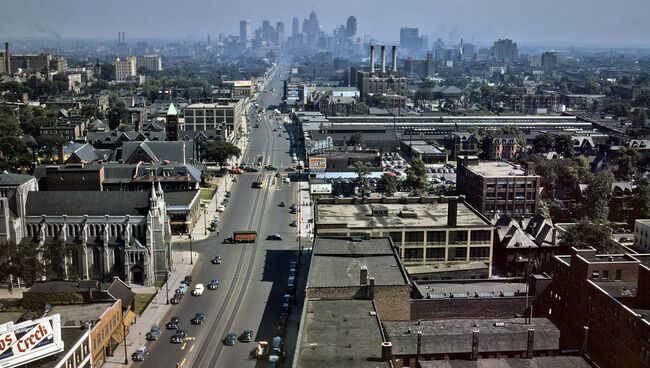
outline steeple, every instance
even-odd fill
[[[157,191],[158,197],[159,195],[162,199],[163,193],[163,192],[160,181],[158,181],[157,184]]]
[[[158,198],[157,198],[155,185],[153,181],[152,184],[152,186],[150,200],[150,204],[152,207],[156,205],[157,205]]]
[[[173,103],[170,103],[170,105],[167,112],[167,116],[174,115],[174,116],[178,115],[177,111]]]

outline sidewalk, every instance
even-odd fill
[[[130,331],[126,340],[128,359],[128,365],[124,364],[125,361],[123,341],[115,350],[113,356],[107,357],[104,367],[121,367],[130,366],[132,362],[130,356],[137,348],[137,347],[146,343],[145,337],[151,326],[156,325],[160,326],[166,322],[164,320],[173,305],[166,302],[168,301],[165,284],[163,285],[142,315],[137,317],[136,322],[130,327]],[[178,286],[185,276],[191,274],[193,267],[187,258],[188,252],[178,251],[173,251],[173,258],[174,266],[168,281],[170,298]],[[134,292],[155,292],[157,288],[143,287],[134,287]],[[195,251],[194,257],[199,257]]]
[[[309,191],[309,182],[299,182],[299,200],[301,219],[300,223],[301,227],[299,230],[299,235],[305,238],[313,239],[313,213],[311,199]]]

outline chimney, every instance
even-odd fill
[[[381,357],[382,361],[388,361],[392,360],[392,343],[390,342],[382,342],[381,345]]]
[[[422,340],[422,333],[421,331],[417,331],[417,360],[418,362],[421,358]]]
[[[448,202],[448,214],[447,223],[448,227],[456,227],[457,225],[457,219],[458,201],[458,197],[449,197]]]
[[[58,161],[60,164],[64,164],[65,159],[64,152],[64,148],[63,144],[59,144],[57,148],[58,148]]]
[[[392,48],[392,72],[395,73],[397,72],[397,49],[396,45],[393,45]]]
[[[5,61],[5,69],[7,73],[11,76],[12,75],[11,66],[10,52],[9,47],[9,43],[7,42],[5,42],[5,55],[4,53]]]
[[[381,48],[381,71],[382,75],[386,73],[386,69],[385,52],[385,45],[382,45]]]
[[[374,45],[370,45],[370,73],[373,74],[374,74],[375,70],[375,54]]]
[[[528,360],[533,358],[534,346],[534,340],[535,330],[534,328],[530,328],[528,329],[527,348],[527,356]]]
[[[375,279],[374,277],[370,277],[369,279],[368,298],[369,300],[373,300],[374,298],[374,293]]]
[[[472,345],[471,360],[475,361],[478,360],[479,354],[479,330],[475,328],[472,332]]]
[[[125,32],[122,32],[122,43],[126,44],[124,43],[126,43],[125,40]]]
[[[366,267],[364,266],[360,268],[360,285],[367,285],[368,283],[368,272]]]
[[[118,44],[122,43],[121,42],[121,32],[118,32]]]

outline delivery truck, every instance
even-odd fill
[[[255,243],[257,236],[257,231],[235,231],[232,236],[225,239],[224,243],[228,244],[235,243]]]

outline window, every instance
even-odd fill
[[[615,280],[621,280],[622,276],[622,270],[618,269],[617,271],[616,269]]]
[[[472,231],[471,232],[471,242],[473,243],[478,242],[482,243],[487,242],[491,241],[490,240],[491,231],[487,230],[474,230]]]
[[[602,278],[605,279],[609,279],[609,271],[607,270],[603,270]]]
[[[444,248],[427,248],[426,251],[426,256],[427,260],[444,260],[445,258],[445,253],[446,249]]]
[[[468,239],[468,231],[464,230],[466,231],[450,231],[449,234],[449,244],[466,244]]]
[[[405,260],[420,259],[424,258],[423,257],[423,251],[420,247],[419,249],[405,249],[404,252],[404,256]]]
[[[459,260],[466,260],[467,256],[467,248],[449,248],[448,260],[450,261]]]
[[[430,243],[444,244],[446,240],[446,232],[444,231],[427,231],[427,242]]]
[[[424,232],[422,231],[409,231],[405,232],[405,241],[408,242],[423,242],[424,240]]]
[[[599,279],[599,271],[593,271],[591,277],[593,279]]]
[[[490,247],[473,247],[475,248],[470,248],[470,259],[488,259],[490,255]]]
[[[401,243],[402,241],[402,232],[390,232],[389,235],[393,242],[396,243]]]

